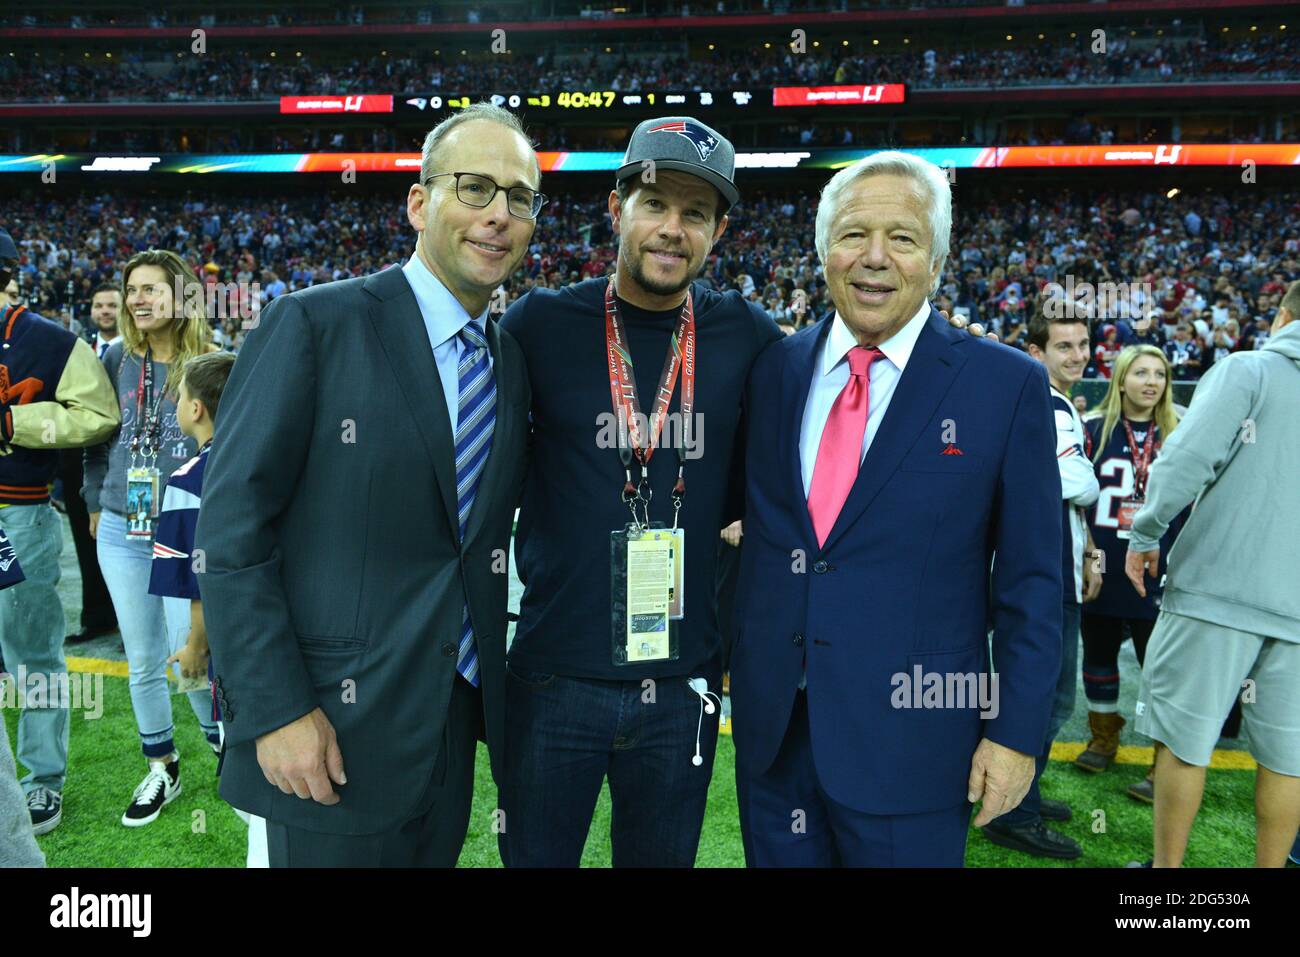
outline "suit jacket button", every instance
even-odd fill
[[[795,633],[792,639],[794,646],[802,646],[804,643],[804,636],[800,633]]]
[[[813,567],[814,573],[821,574],[826,572],[830,569],[828,563],[824,560],[818,560]]]
[[[456,645],[448,642],[441,645],[441,651],[444,656],[451,657],[455,655],[457,651]]]

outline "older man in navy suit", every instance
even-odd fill
[[[1048,383],[1041,367],[1022,353],[951,329],[926,299],[935,292],[949,249],[951,194],[945,174],[930,162],[885,151],[838,172],[823,192],[816,219],[816,244],[836,310],[816,324],[767,348],[750,375],[748,402],[746,537],[737,600],[739,615],[731,668],[740,816],[750,866],[962,865],[972,803],[983,802],[974,824],[981,826],[1020,803],[1030,784],[1049,717],[1059,664],[1062,585],[1060,487]]]

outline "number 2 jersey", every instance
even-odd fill
[[[1186,512],[1174,521],[1161,541],[1159,573],[1154,588],[1148,580],[1147,598],[1140,597],[1125,574],[1125,560],[1128,549],[1128,538],[1120,536],[1120,504],[1134,497],[1136,484],[1133,456],[1123,418],[1117,420],[1100,456],[1096,455],[1104,419],[1101,414],[1094,414],[1084,421],[1086,435],[1085,452],[1093,463],[1100,491],[1096,503],[1088,509],[1087,516],[1095,545],[1105,553],[1102,589],[1096,599],[1083,605],[1084,614],[1108,617],[1152,620],[1157,617],[1169,550],[1186,516]],[[1158,458],[1162,437],[1155,422],[1130,422],[1140,455],[1149,428],[1157,428],[1151,462]]]

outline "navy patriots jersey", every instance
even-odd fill
[[[1098,458],[1096,454],[1104,417],[1097,415],[1086,420],[1084,424],[1087,435],[1086,451],[1094,466],[1100,491],[1097,502],[1087,512],[1094,542],[1105,554],[1103,584],[1097,599],[1082,606],[1085,613],[1109,617],[1153,620],[1157,617],[1169,550],[1185,517],[1180,515],[1162,538],[1159,571],[1156,587],[1148,585],[1146,598],[1139,596],[1124,572],[1129,539],[1118,537],[1120,504],[1135,493],[1135,471],[1123,419],[1117,420],[1104,450]],[[1153,422],[1130,422],[1140,452],[1149,428],[1157,429],[1152,461],[1158,457],[1162,436]]]
[[[195,457],[175,471],[168,480],[156,529],[148,592],[155,595],[195,599],[201,598],[191,562],[200,503],[204,469],[210,447],[209,443]]]

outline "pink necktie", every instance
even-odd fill
[[[869,368],[874,360],[884,356],[880,349],[855,346],[847,354],[850,367],[849,380],[837,397],[823,429],[808,497],[808,508],[819,546],[824,545],[856,479],[860,467],[862,444],[869,413]]]

